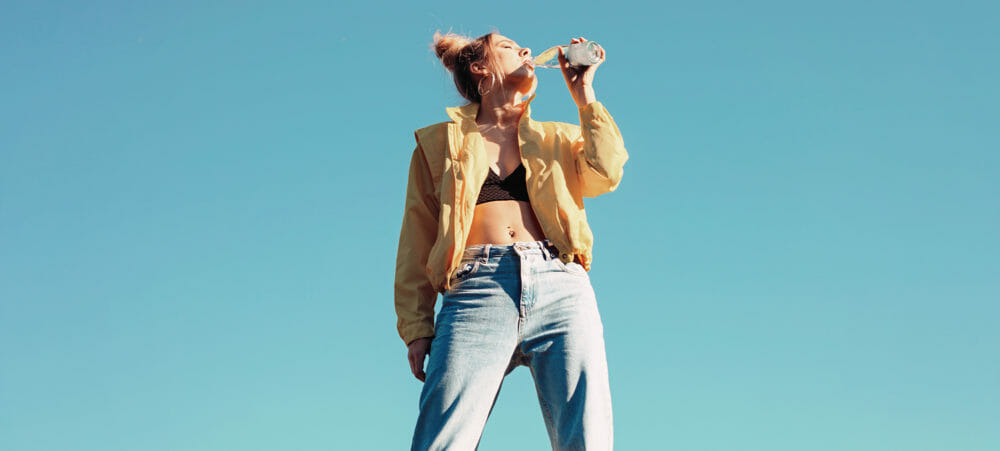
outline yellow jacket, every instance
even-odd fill
[[[415,131],[416,147],[411,158],[402,225],[397,254],[394,291],[398,333],[407,345],[417,338],[434,336],[434,307],[438,293],[450,290],[450,280],[462,257],[480,189],[489,171],[483,140],[475,120],[480,105],[474,103],[446,109],[452,121],[435,124]],[[580,126],[566,123],[533,121],[530,117],[531,96],[527,101],[518,125],[521,160],[526,169],[526,180],[530,203],[544,234],[560,252],[560,259],[566,262],[577,260],[586,270],[590,271],[593,236],[586,219],[582,197],[593,197],[616,190],[623,175],[623,168],[628,156],[619,130],[610,115],[600,102],[593,102],[580,109]]]

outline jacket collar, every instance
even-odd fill
[[[446,108],[447,114],[455,123],[459,125],[461,131],[465,134],[478,131],[478,127],[475,120],[479,109],[479,103],[470,103],[463,106]],[[530,104],[537,95],[533,92],[527,99],[522,102],[525,104],[525,110],[520,119],[520,122],[530,121]]]

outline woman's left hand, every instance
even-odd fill
[[[593,85],[594,75],[598,66],[600,66],[605,60],[605,50],[599,45],[597,45],[598,53],[600,61],[594,64],[587,66],[571,66],[566,59],[563,47],[559,48],[558,58],[565,80],[573,98],[579,108],[582,108],[592,102],[596,101]],[[571,40],[571,44],[586,42],[586,38],[580,37]]]

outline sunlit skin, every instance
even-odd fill
[[[503,82],[496,84],[482,96],[476,122],[484,141],[485,150],[491,169],[504,179],[521,164],[517,125],[525,107],[520,100],[535,88],[537,81],[530,49],[521,47],[507,37],[497,34],[493,40],[493,50],[498,69],[503,75]],[[466,245],[487,244],[511,244],[515,242],[535,241],[546,239],[529,202],[513,200],[484,202],[476,206]],[[577,67],[568,65],[563,50],[559,50],[559,64],[572,97],[579,109],[597,100],[592,85],[597,67],[605,61],[605,51],[598,46],[601,61],[591,66]],[[408,345],[408,358],[412,372],[419,381],[425,381],[424,362],[429,351],[432,337],[416,339]],[[485,77],[484,90],[490,84],[490,67],[484,63],[472,63],[470,68],[477,81]],[[570,44],[587,41],[582,36],[571,40]]]
[[[517,125],[523,110],[523,105],[518,101],[533,89],[537,82],[530,49],[521,47],[513,40],[499,34],[494,36],[493,49],[496,62],[503,74],[503,84],[493,88],[483,95],[476,121],[483,137],[486,154],[492,170],[504,178],[516,169],[521,163],[517,135]],[[545,237],[529,203],[524,201],[506,200],[477,204],[466,245],[487,244],[510,244],[516,242],[543,240]],[[579,108],[595,100],[592,84],[594,72],[599,63],[582,71],[565,64],[564,56],[560,53],[560,62],[567,84]],[[474,63],[470,66],[473,74],[489,79],[489,68],[484,64]],[[571,43],[584,42],[584,37],[572,39]]]
[[[498,69],[503,73],[503,83],[490,89],[483,97],[476,120],[483,138],[486,155],[492,171],[505,178],[521,164],[517,135],[517,125],[524,108],[517,101],[529,93],[536,81],[535,70],[531,60],[531,49],[519,47],[515,42],[501,35],[495,35],[493,51]],[[488,202],[476,205],[466,245],[491,243],[496,244],[508,244],[520,241],[534,241],[544,239],[544,235],[529,202],[514,200]],[[475,74],[490,80],[489,71],[484,64],[474,63],[470,69]]]

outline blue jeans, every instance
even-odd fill
[[[578,262],[564,263],[558,258],[558,251],[546,240],[505,245],[484,244],[466,247],[459,269],[452,278],[452,288],[444,293],[430,350],[425,382],[420,397],[420,411],[412,443],[412,450],[471,450],[477,447],[505,376],[521,365],[527,366],[532,374],[553,450],[611,450],[613,445],[612,409],[602,323],[588,274]]]

